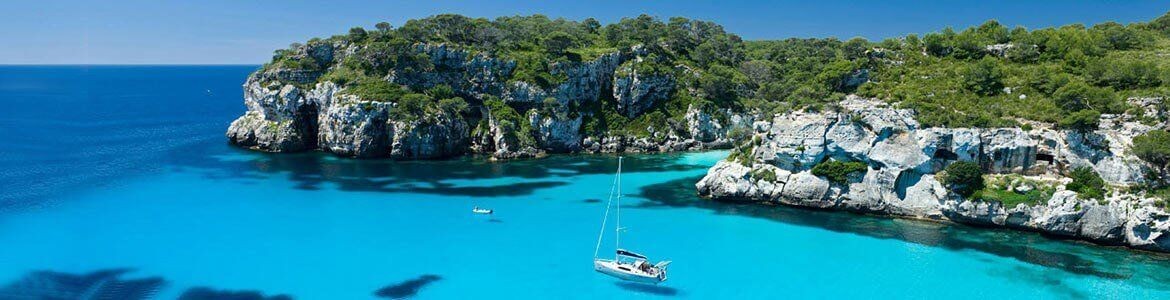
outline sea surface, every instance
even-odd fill
[[[865,216],[847,213],[709,202],[696,198],[693,185],[725,152],[626,156],[623,179],[622,246],[657,259],[670,259],[669,281],[657,286],[624,283],[594,272],[591,264],[617,156],[561,155],[544,159],[494,163],[477,158],[406,162],[344,159],[321,153],[267,154],[237,149],[225,143],[224,130],[243,110],[241,84],[254,66],[0,66],[0,282],[0,299],[42,296],[176,299],[182,296],[286,296],[298,299],[374,299],[378,298],[473,299],[693,298],[698,299],[854,298],[863,299],[1170,299],[1170,256],[1047,238],[1037,234]],[[471,214],[474,205],[495,209],[493,216]],[[603,242],[601,256],[613,255],[611,234]]]

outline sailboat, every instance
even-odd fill
[[[596,247],[593,262],[595,271],[624,280],[634,282],[656,284],[663,282],[667,279],[667,266],[672,262],[668,261],[661,261],[651,266],[649,257],[624,249],[620,248],[620,234],[623,229],[620,225],[621,175],[622,158],[620,156],[618,166],[607,204]],[[598,254],[606,229],[609,213],[611,207],[615,208],[615,255],[613,259],[599,258]]]

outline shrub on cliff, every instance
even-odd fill
[[[1066,185],[1066,189],[1077,192],[1080,197],[1084,199],[1103,199],[1105,194],[1105,182],[1093,169],[1086,167],[1081,167],[1073,170],[1068,176],[1074,180]]]
[[[389,113],[390,118],[394,120],[407,121],[419,120],[428,116],[439,114],[458,114],[466,111],[468,107],[468,103],[460,97],[455,96],[450,87],[443,85],[439,85],[427,90],[426,94],[416,93],[407,93],[401,92],[388,100],[376,99],[380,101],[391,101],[395,102],[395,106]],[[364,97],[362,98],[366,100],[372,100]]]
[[[1020,175],[1016,174],[1004,175],[989,177],[984,188],[974,192],[971,196],[972,199],[978,199],[990,202],[1000,202],[1006,208],[1015,208],[1018,204],[1035,205],[1043,203],[1052,197],[1055,191],[1055,187],[1046,182],[1027,179]]]
[[[1153,88],[1162,84],[1162,74],[1166,71],[1155,62],[1147,59],[1116,55],[1112,55],[1086,64],[1085,74],[1092,83],[1101,86],[1108,86],[1117,89],[1130,89]]]
[[[731,161],[736,162],[744,166],[751,166],[753,163],[754,156],[754,151],[761,141],[759,137],[751,137],[753,138],[736,147],[732,150],[727,159]]]
[[[487,108],[491,118],[495,120],[503,134],[505,139],[516,141],[519,145],[523,147],[536,145],[533,135],[533,130],[527,119],[513,108],[509,106],[502,100],[493,96],[489,96],[484,102],[484,106]]]
[[[1087,132],[1095,130],[1099,127],[1100,113],[1094,110],[1083,110],[1069,114],[1061,120],[1058,124],[1060,128],[1083,132]]]
[[[1120,112],[1121,104],[1117,103],[1116,95],[1111,89],[1094,87],[1080,81],[1072,81],[1058,89],[1053,94],[1055,104],[1066,112],[1074,112],[1091,109],[1106,113],[1116,113]]]
[[[989,57],[986,57],[978,62],[967,67],[963,75],[964,88],[976,94],[984,96],[991,96],[1001,92],[1004,86],[1002,80],[1004,76],[1003,72],[997,59]]]
[[[1158,168],[1164,170],[1170,167],[1170,132],[1159,130],[1154,130],[1138,136],[1133,139],[1132,152],[1139,158],[1152,164]]]
[[[449,98],[438,100],[438,108],[442,111],[446,113],[456,114],[461,113],[467,111],[469,104],[463,99],[459,97],[453,97]]]
[[[942,177],[942,182],[953,192],[962,196],[967,197],[971,196],[974,192],[984,188],[983,174],[979,165],[973,162],[963,161],[959,161],[948,165],[945,169],[945,173]]]
[[[557,54],[561,54],[574,45],[574,40],[572,36],[562,31],[558,31],[550,34],[544,39],[543,44],[546,49],[551,53]]]
[[[1000,202],[1006,208],[1015,208],[1018,204],[1035,205],[1043,203],[1051,198],[1053,191],[1049,189],[1042,189],[1038,188],[1027,192],[1021,193],[1005,189],[999,188],[994,189],[990,188],[984,188],[974,193],[971,197],[985,201],[993,201]]]
[[[755,178],[755,179],[767,182],[776,182],[778,178],[774,171],[770,169],[761,169],[751,172],[751,178]]]
[[[354,82],[344,89],[345,93],[357,96],[363,100],[372,101],[397,101],[405,95],[410,93],[406,89],[399,85],[382,80],[366,77]]]
[[[433,100],[425,94],[410,93],[396,99],[394,108],[390,110],[390,118],[396,120],[409,121],[419,119],[426,113],[426,109]]]
[[[859,162],[845,162],[833,160],[826,160],[813,166],[812,173],[817,176],[823,177],[835,183],[842,184],[847,183],[849,174],[866,171],[867,167],[865,163]]]

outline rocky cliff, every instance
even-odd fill
[[[498,159],[532,157],[547,153],[592,152],[656,152],[724,148],[731,144],[728,135],[731,129],[750,125],[749,118],[731,111],[689,108],[680,123],[685,129],[647,128],[645,134],[631,134],[625,131],[585,132],[582,127],[584,120],[600,118],[598,110],[590,111],[583,108],[608,106],[631,119],[639,117],[675,94],[675,78],[668,75],[638,74],[632,68],[647,52],[640,46],[599,56],[593,60],[558,62],[551,66],[551,74],[563,76],[564,80],[546,87],[513,78],[516,62],[441,44],[419,44],[409,48],[425,61],[426,68],[396,68],[379,80],[417,90],[445,86],[472,105],[468,112],[428,115],[418,120],[396,120],[397,99],[363,99],[339,84],[321,76],[327,72],[267,67],[252,74],[244,84],[244,101],[247,111],[230,125],[226,135],[231,143],[256,150],[275,152],[319,150],[345,156],[362,158],[429,159],[472,153],[486,154]],[[344,59],[361,60],[365,46],[334,42],[304,45],[291,50],[289,57],[311,59],[322,70],[341,69]],[[483,104],[486,99],[500,99],[525,118],[521,120],[504,120],[492,117]]]
[[[797,112],[777,116],[770,121],[755,122],[753,139],[734,151],[730,158],[715,165],[695,187],[701,196],[724,200],[776,203],[796,206],[958,222],[968,224],[1014,228],[1114,245],[1122,245],[1156,251],[1170,251],[1170,214],[1157,204],[1158,200],[1127,191],[1126,187],[1145,183],[1152,168],[1127,152],[1133,137],[1156,128],[1138,122],[1129,115],[1103,115],[1099,130],[1083,132],[1038,128],[1025,131],[1018,128],[975,129],[971,128],[922,128],[914,119],[914,111],[890,107],[886,103],[852,96],[840,103],[841,110],[817,113]],[[990,189],[1023,194],[1039,188],[1051,191],[1034,203],[1019,203],[1009,207],[1001,202],[972,197],[965,198],[952,192],[941,180],[946,166],[957,161],[976,162],[988,175]],[[1112,186],[1104,199],[1085,199],[1064,187],[1072,180],[1064,176],[1078,166],[1091,168]],[[826,161],[863,162],[866,170],[851,173],[846,181],[838,183],[812,173],[813,166]],[[1164,180],[1165,173],[1152,180]]]

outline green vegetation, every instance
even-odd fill
[[[1158,130],[1154,130],[1133,138],[1132,150],[1134,155],[1147,162],[1164,171],[1170,168],[1170,132]]]
[[[1051,193],[1044,190],[1033,190],[1023,193],[1001,189],[984,188],[974,193],[970,198],[993,202],[1001,202],[1005,208],[1012,208],[1020,204],[1030,205],[1029,206],[1043,203],[1051,197]]]
[[[878,43],[882,56],[879,60],[899,62],[874,64],[873,81],[859,88],[861,94],[901,102],[905,106],[919,110],[919,120],[929,126],[976,127],[1017,125],[1013,119],[1019,118],[1051,123],[1061,122],[1065,116],[1085,110],[1094,110],[1100,113],[1119,113],[1125,110],[1124,96],[1161,95],[1168,91],[1166,76],[1170,61],[1163,51],[1170,42],[1167,34],[1152,23],[1137,23],[1125,25],[1109,22],[1089,27],[1077,24],[1029,31],[1023,28],[1007,28],[993,20],[958,32],[949,28],[919,37],[913,35]]]
[[[276,51],[264,68],[320,72],[319,81],[331,81],[344,87],[346,92],[377,101],[425,101],[419,95],[431,86],[401,86],[386,82],[385,78],[446,71],[417,47],[418,43],[440,44],[516,63],[513,70],[499,74],[505,82],[526,82],[549,90],[568,80],[564,65],[590,61],[611,53],[628,52],[637,44],[646,52],[641,62],[627,65],[640,74],[671,76],[676,80],[676,90],[667,101],[659,101],[645,114],[630,119],[615,112],[615,103],[604,92],[600,100],[566,110],[583,114],[586,120],[582,130],[586,135],[621,134],[649,136],[651,131],[676,130],[688,104],[699,104],[712,113],[726,110],[768,113],[829,109],[847,93],[884,99],[918,111],[918,120],[926,126],[973,127],[1019,126],[1019,120],[1030,120],[1078,130],[1095,129],[1097,115],[1121,113],[1129,109],[1123,98],[1134,96],[1162,96],[1170,92],[1170,13],[1148,23],[1121,24],[1110,22],[1089,26],[1077,24],[1042,29],[1008,28],[993,20],[965,29],[944,28],[938,32],[873,41],[857,38],[842,40],[831,38],[745,41],[715,23],[676,17],[665,20],[643,15],[604,25],[593,19],[575,21],[536,15],[486,19],[447,14],[407,21],[397,28],[382,21],[371,30],[355,27],[346,34],[306,42]],[[328,44],[357,45],[355,53],[330,58],[314,57],[312,48]],[[481,94],[446,97],[427,96],[426,102],[446,101],[455,110],[470,112],[451,98],[462,97],[471,106],[485,105]],[[533,108],[518,103],[512,109],[522,111]]]
[[[532,134],[533,129],[526,118],[521,115],[513,108],[504,103],[504,101],[492,96],[488,96],[483,105],[488,109],[491,117],[495,119],[504,135],[505,139],[518,142],[521,147],[529,147],[537,145]],[[480,125],[486,126],[485,123]]]
[[[982,171],[977,163],[965,161],[958,161],[947,166],[944,171],[945,173],[941,178],[943,183],[953,192],[965,197],[969,197],[976,192],[984,188],[984,181]]]
[[[406,95],[411,95],[426,96],[420,94],[410,93],[405,89],[398,85],[390,83],[386,81],[369,78],[361,78],[355,82],[352,82],[345,90],[346,93],[354,95],[364,100],[389,102],[394,101],[398,101],[402,98],[407,98]]]
[[[1099,127],[1100,113],[1092,109],[1088,110],[1083,110],[1072,113],[1061,119],[1058,124],[1060,128],[1074,130],[1083,132],[1087,132],[1095,130]]]
[[[760,169],[756,170],[751,173],[751,178],[768,182],[777,182],[777,176],[773,170],[764,168],[766,169]]]
[[[376,80],[372,83],[353,85],[346,89],[346,92],[359,96],[362,100],[383,101],[391,101],[395,102],[394,108],[390,110],[390,117],[395,120],[412,121],[432,116],[457,114],[467,110],[468,105],[466,101],[453,95],[450,87],[442,85],[434,87],[425,93],[410,93],[398,86],[384,81]]]
[[[963,76],[964,89],[981,96],[993,96],[999,93],[1003,90],[1004,85],[1002,81],[1004,76],[1003,72],[1001,69],[999,61],[991,57],[986,57],[973,64],[967,66]]]
[[[1164,187],[1159,189],[1153,190],[1149,192],[1149,196],[1156,198],[1155,205],[1165,210],[1170,210],[1170,187]]]
[[[865,172],[867,168],[866,164],[861,162],[845,162],[834,160],[826,160],[819,163],[812,168],[812,174],[825,178],[832,182],[839,184],[843,184],[848,182],[848,176],[853,173],[860,172]]]
[[[752,166],[755,147],[759,145],[760,141],[759,137],[753,137],[752,139],[734,148],[729,155],[727,159],[738,163],[745,166]]]
[[[1068,176],[1074,180],[1066,185],[1066,189],[1077,192],[1080,197],[1084,199],[1096,199],[1100,200],[1104,199],[1105,193],[1105,182],[1093,169],[1086,167],[1075,168]]]
[[[974,199],[979,199],[983,201],[1001,202],[1005,208],[1013,208],[1019,204],[1032,205],[1042,204],[1052,197],[1056,189],[1050,184],[1033,180],[1026,179],[1019,175],[1011,174],[1013,175],[997,176],[991,178],[987,183],[985,187],[974,192],[970,197]]]

